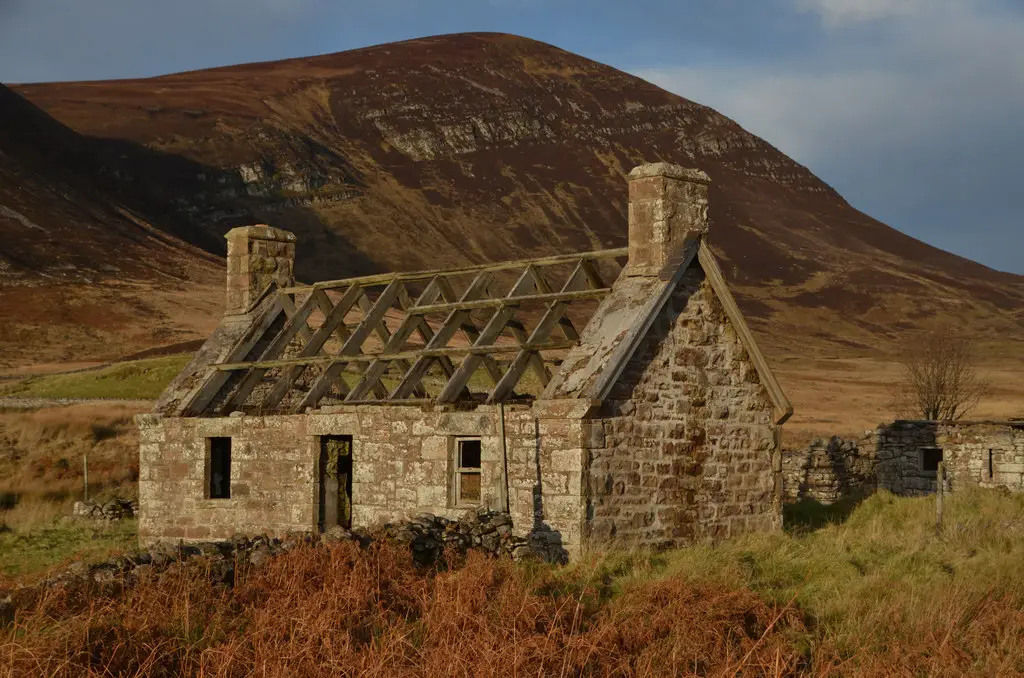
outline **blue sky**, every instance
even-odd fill
[[[0,0],[0,82],[19,82],[137,77],[213,66],[325,53],[433,34],[472,31],[501,31],[536,38],[632,73],[722,112],[806,165],[862,211],[927,242],[1002,270],[1024,274],[1024,218],[1018,203],[1024,166],[1024,0],[527,0],[89,0]]]

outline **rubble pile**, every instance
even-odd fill
[[[72,516],[76,518],[111,521],[116,521],[137,516],[138,504],[137,499],[123,499],[115,498],[102,503],[86,501],[75,502],[72,511]]]

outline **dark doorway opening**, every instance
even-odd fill
[[[352,436],[321,436],[318,471],[318,526],[321,532],[336,526],[351,528],[352,468]]]
[[[213,437],[208,439],[208,457],[209,461],[207,477],[207,496],[211,499],[230,499],[231,471],[231,437]]]

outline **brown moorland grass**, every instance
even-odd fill
[[[4,631],[0,648],[0,675],[105,676],[311,676],[334,675],[387,676],[465,675],[470,676],[541,675],[786,675],[798,669],[803,657],[786,635],[804,628],[793,609],[770,605],[749,590],[729,590],[675,578],[629,588],[613,596],[602,579],[540,566],[526,567],[473,554],[460,566],[433,574],[416,571],[406,549],[387,545],[362,552],[349,543],[325,549],[302,548],[281,556],[260,571],[241,574],[233,591],[211,586],[202,572],[179,570],[118,595],[75,587],[53,591]]]
[[[135,494],[138,475],[138,436],[132,417],[145,408],[138,406],[82,404],[31,411],[0,411],[0,522],[15,529],[31,529],[69,511],[71,503],[83,496],[83,456],[89,455],[90,498],[101,498],[117,495],[130,496]]]
[[[1024,673],[1024,587],[1018,568],[1024,556],[1024,496],[963,488],[948,499],[945,529],[937,536],[931,498],[897,498],[881,491],[858,506],[842,522],[811,530],[792,527],[785,533],[757,534],[661,553],[637,551],[590,554],[569,567],[521,564],[474,555],[434,572],[415,569],[406,547],[384,545],[361,551],[351,544],[291,550],[258,571],[239,567],[234,589],[213,587],[200,567],[173,571],[121,592],[80,586],[55,590],[21,608],[13,624],[0,631],[0,676],[316,676],[320,675],[449,676],[585,675],[590,676],[1016,676]]]

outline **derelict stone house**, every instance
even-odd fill
[[[616,541],[659,547],[781,526],[780,427],[792,411],[733,300],[707,242],[708,177],[703,172],[661,163],[638,167],[629,174],[629,247],[429,272],[386,274],[297,286],[293,280],[294,235],[266,226],[237,227],[228,234],[227,311],[217,329],[161,397],[152,414],[140,415],[140,540],[217,539],[245,533],[323,530],[335,524],[364,526],[426,512],[453,517],[479,505],[510,512],[516,533],[548,541],[572,555],[589,543]]]

